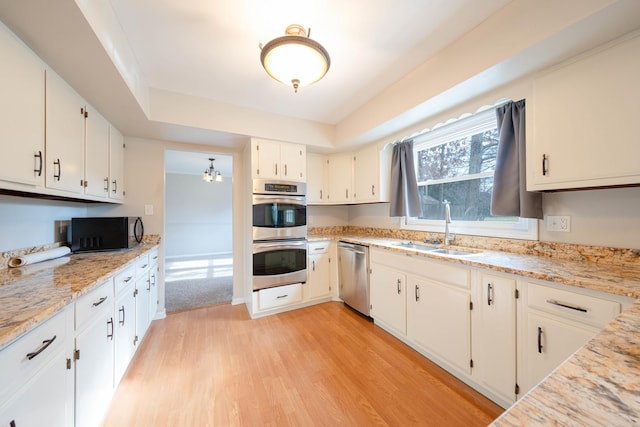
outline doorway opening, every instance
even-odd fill
[[[165,150],[165,219],[164,223],[165,235],[164,239],[165,267],[165,305],[167,313],[230,302],[233,298],[232,179],[233,156],[207,152]],[[203,180],[203,171],[209,170],[212,157],[216,173],[220,172],[222,180]]]

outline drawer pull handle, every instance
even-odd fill
[[[144,269],[148,266],[148,265],[149,264],[145,264],[139,268]]]
[[[283,294],[285,295],[280,295],[275,298],[278,299],[285,298],[289,296],[288,294]]]
[[[487,302],[488,306],[491,306],[492,305],[494,301],[493,296],[493,285],[490,283],[488,283],[487,286]]]
[[[110,318],[107,322],[107,324],[108,328],[110,324],[111,328],[111,332],[108,332],[107,334],[107,338],[110,338],[108,339],[113,340],[114,329],[113,318]]]
[[[107,300],[107,296],[103,296],[105,297],[102,297],[97,301],[92,304],[94,308],[95,307],[96,307],[103,303],[103,302]]]
[[[586,313],[588,312],[588,309],[578,306],[576,306],[569,304],[557,301],[558,300],[547,300],[546,302],[550,304],[570,309],[581,312]]]
[[[123,280],[124,283],[128,283],[133,277],[134,276],[128,276],[127,278]]]
[[[537,330],[537,335],[538,353],[542,354],[543,353],[542,338],[543,332],[542,327],[538,327]]]
[[[37,356],[42,352],[49,346],[51,345],[56,338],[55,334],[51,339],[45,340],[42,343],[41,347],[37,350],[35,352],[31,352],[26,355],[27,359],[31,360]]]

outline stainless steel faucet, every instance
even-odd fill
[[[444,201],[445,207],[445,230],[444,245],[448,245],[455,240],[455,235],[450,234],[449,225],[451,223],[450,206],[449,202],[446,200]]]

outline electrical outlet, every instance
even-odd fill
[[[153,215],[154,213],[154,209],[153,205],[149,204],[146,204],[145,207],[145,215]]]
[[[546,227],[547,231],[570,232],[571,226],[570,220],[570,216],[546,216]]]

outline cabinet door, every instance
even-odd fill
[[[22,42],[0,23],[0,63],[2,68],[0,82],[0,143],[0,180],[35,186],[42,186],[44,182],[44,108],[45,102],[44,65]]]
[[[95,110],[91,109],[87,113],[86,121],[85,162],[85,194],[96,197],[107,198],[109,193],[109,131],[110,125],[106,119]]]
[[[280,143],[272,141],[262,140],[252,140],[252,172],[253,178],[266,179],[275,179],[279,178],[282,172],[280,169]]]
[[[46,187],[77,193],[83,192],[84,172],[84,160],[85,104],[83,99],[57,75],[50,70],[46,71]]]
[[[116,301],[115,326],[115,339],[114,343],[115,349],[114,374],[114,387],[118,385],[124,374],[135,352],[136,347],[134,343],[135,337],[135,299],[134,294],[135,286],[132,282],[121,294]]]
[[[380,172],[378,151],[376,145],[372,145],[362,150],[361,150],[354,155],[354,193],[353,197],[355,202],[367,202],[379,200],[379,193],[380,189],[378,184]]]
[[[67,357],[61,350],[50,362],[21,389],[16,392],[13,396],[0,410],[0,426],[32,427],[51,426],[73,426],[73,371],[67,368]]]
[[[329,191],[327,199],[329,203],[338,203],[347,202],[352,200],[352,154],[342,154],[340,155],[334,155],[329,157],[329,177],[328,181],[329,185]]]
[[[579,327],[568,322],[564,322],[559,319],[542,315],[530,309],[527,314],[524,349],[526,353],[525,357],[526,377],[523,382],[524,393],[537,384],[559,365],[599,332],[596,328],[587,328]]]
[[[136,346],[138,346],[146,333],[149,325],[149,313],[150,283],[149,273],[145,272],[141,277],[136,280],[135,302],[136,330],[136,336],[135,338]]]
[[[480,300],[473,304],[478,313],[477,321],[473,322],[473,349],[474,371],[481,385],[493,392],[507,403],[513,403],[515,399],[516,371],[516,302],[515,298],[516,284],[515,280],[498,276],[483,274],[480,281]]]
[[[396,270],[379,265],[372,265],[370,279],[370,289],[371,315],[376,322],[381,322],[391,327],[402,335],[406,335],[406,276],[402,273]]]
[[[113,308],[96,314],[89,325],[84,326],[82,332],[76,336],[76,348],[78,355],[75,365],[76,373],[76,396],[75,409],[77,426],[100,426],[103,420],[111,400],[113,390],[114,358],[114,327]]]
[[[407,336],[420,346],[437,357],[444,363],[464,373],[470,374],[470,347],[471,343],[470,328],[470,293],[452,288],[417,276],[408,276],[407,307]]]
[[[153,321],[156,315],[158,307],[158,277],[159,271],[157,262],[152,264],[149,273],[149,303],[148,320],[149,324]]]
[[[299,144],[282,143],[280,146],[280,157],[281,169],[280,177],[285,180],[295,181],[299,181],[303,182],[306,181],[306,146]]]
[[[308,268],[309,267],[307,284],[308,290],[308,298],[311,299],[329,296],[331,291],[329,271],[330,266],[329,259],[329,255],[327,253],[323,254],[309,255]]]
[[[307,154],[307,204],[321,204],[326,202],[327,194],[327,171],[326,173],[328,157],[326,156],[315,154]]]
[[[637,142],[640,131],[640,105],[637,101],[640,97],[640,87],[637,83],[637,77],[640,73],[640,37],[635,37],[546,73],[534,80],[534,86],[530,122],[527,129],[532,141],[527,144],[527,154],[528,190],[540,190],[587,187],[640,183],[640,146]]]
[[[109,133],[109,198],[116,200],[124,200],[124,139],[122,134],[112,126],[110,126]]]

